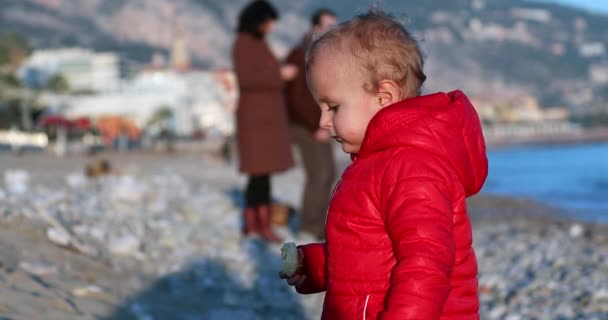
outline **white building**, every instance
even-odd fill
[[[55,75],[60,74],[65,77],[71,90],[78,91],[84,91],[107,92],[116,90],[119,85],[119,61],[118,56],[114,53],[97,53],[87,49],[79,48],[67,48],[63,49],[36,50],[20,68],[18,72],[20,76],[26,83],[34,85],[44,85],[49,79]]]
[[[588,42],[590,43],[585,43],[580,46],[579,49],[579,54],[583,57],[589,58],[592,57],[604,56],[606,54],[606,50],[605,45],[601,42]]]
[[[589,68],[588,70],[589,78],[592,82],[594,84],[600,85],[604,85],[608,84],[608,64],[592,64]]]
[[[524,20],[527,20],[542,23],[546,23],[550,22],[552,17],[551,12],[543,9],[521,8],[512,8],[511,13],[512,17]]]
[[[65,113],[69,117],[85,117],[96,118],[112,115],[123,116],[132,120],[142,129],[145,125],[160,108],[169,108],[174,115],[173,128],[178,135],[187,136],[198,130],[207,132],[214,131],[226,135],[232,134],[234,130],[234,123],[231,111],[236,100],[236,92],[226,89],[224,81],[234,78],[231,74],[206,71],[201,71],[182,73],[171,70],[153,70],[142,72],[131,81],[125,83],[121,90],[98,95],[86,96],[74,96],[69,99]]]

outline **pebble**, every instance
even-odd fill
[[[0,268],[7,270],[12,270],[18,267],[20,263],[19,253],[17,251],[14,247],[8,243],[0,242]]]
[[[112,254],[119,255],[135,255],[139,250],[141,244],[139,238],[132,235],[128,235],[116,238],[110,240],[109,245],[109,250]]]
[[[70,236],[66,233],[53,227],[47,229],[47,233],[46,234],[48,239],[52,242],[60,246],[65,246],[65,247],[69,246],[71,242],[70,240]]]
[[[475,237],[474,243],[479,266],[480,314],[492,319],[577,319],[608,318],[608,292],[605,288],[608,284],[608,265],[602,262],[608,258],[608,248],[589,241],[581,241],[581,236],[584,232],[584,227],[579,223],[568,226],[546,223],[530,223],[522,220],[510,221],[509,228],[505,229],[506,222],[494,225],[484,224],[474,229]]]
[[[6,187],[9,192],[16,195],[21,195],[25,194],[28,190],[28,185],[30,176],[26,170],[16,169],[6,170],[4,173],[4,178]]]
[[[71,291],[74,296],[81,297],[99,297],[103,295],[105,291],[98,286],[96,285],[87,285],[89,286],[75,288]]]
[[[24,270],[32,274],[40,276],[55,274],[58,272],[58,267],[53,264],[47,261],[24,261],[20,262],[19,267]]]
[[[577,238],[581,237],[584,233],[585,229],[584,228],[581,224],[574,224],[570,227],[569,232],[570,236],[573,238]]]

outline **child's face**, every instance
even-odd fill
[[[380,103],[377,96],[363,89],[364,82],[360,73],[354,70],[352,59],[345,59],[342,55],[329,50],[318,52],[315,62],[310,66],[308,77],[311,92],[321,109],[322,113],[320,121],[320,127],[329,130],[332,137],[340,143],[344,152],[349,153],[358,153],[368,125],[371,119],[381,108]]]

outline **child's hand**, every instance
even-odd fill
[[[292,275],[287,275],[282,270],[279,274],[279,277],[287,280],[288,285],[299,287],[305,282],[306,276],[303,271],[304,258],[304,254],[301,248],[297,249],[298,256],[297,261],[298,261],[298,265],[295,271]]]
[[[291,286],[299,287],[303,284],[306,279],[306,275],[302,274],[294,274],[293,276],[289,277],[282,272],[279,273],[280,278],[285,279],[286,279],[288,284]]]

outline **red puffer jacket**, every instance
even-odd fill
[[[487,175],[487,162],[485,144],[478,116],[467,97],[460,90],[449,93],[440,93],[408,99],[382,109],[371,121],[358,154],[352,156],[353,162],[345,171],[334,193],[326,221],[326,243],[301,246],[305,255],[306,282],[297,289],[301,293],[313,293],[327,291],[324,304],[322,319],[340,320],[347,319],[400,319],[478,319],[477,263],[472,246],[472,232],[464,198],[479,192]]]

